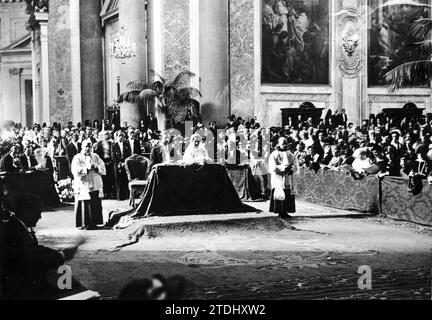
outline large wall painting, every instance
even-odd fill
[[[330,22],[330,1],[326,0],[262,0],[262,84],[298,84],[329,85],[329,70],[330,34],[329,30]]]

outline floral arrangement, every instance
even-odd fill
[[[68,178],[63,180],[58,181],[56,186],[57,192],[61,201],[64,203],[69,203],[74,202],[74,195],[72,183],[72,179]]]

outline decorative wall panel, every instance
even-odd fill
[[[230,75],[231,97],[231,105],[232,113],[241,116],[253,115],[255,103],[254,88],[254,37],[253,33],[254,23],[254,11],[253,2],[249,0],[230,0]]]
[[[50,98],[50,114],[51,122],[57,122],[66,123],[72,119],[72,90],[71,67],[71,34],[69,0],[50,1],[50,15],[48,27],[49,39],[48,37],[49,59]]]
[[[353,78],[357,77],[362,69],[363,63],[361,56],[361,33],[360,28],[359,13],[356,8],[351,7],[344,9],[338,17],[338,30],[339,30],[337,42],[338,61],[339,67],[344,77]]]
[[[163,0],[162,22],[163,50],[163,61],[162,65],[164,69],[163,76],[170,78],[174,76],[181,71],[190,69],[190,19],[189,0]]]

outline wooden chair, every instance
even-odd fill
[[[138,155],[134,155],[125,160],[125,164],[127,176],[129,181],[130,199],[130,205],[135,209],[135,192],[139,189],[144,189],[147,185],[147,173],[148,165],[149,161],[143,156]]]

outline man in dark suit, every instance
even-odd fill
[[[150,156],[150,170],[152,169],[154,165],[166,162],[173,158],[174,154],[173,153],[174,149],[170,152],[169,148],[169,144],[171,139],[170,135],[166,132],[162,133],[160,141],[158,145],[152,148]]]
[[[91,126],[87,126],[85,132],[85,139],[91,141],[92,144],[95,144],[97,141],[93,134],[93,130],[92,130]]]
[[[298,131],[301,131],[303,129],[304,123],[302,115],[298,115],[297,118],[295,125],[295,129]]]
[[[12,146],[8,154],[3,157],[1,167],[1,171],[11,173],[18,173],[21,169],[21,162],[19,158],[19,146]]]
[[[81,144],[79,141],[78,143],[79,137],[78,133],[74,132],[72,136],[71,142],[67,145],[66,150],[66,157],[69,163],[69,166],[71,166],[72,161],[75,155],[81,152]]]
[[[150,112],[146,120],[147,128],[153,131],[157,131],[158,129],[157,119],[154,116],[152,112]]]
[[[114,165],[114,169],[116,185],[117,200],[124,200],[128,199],[129,195],[128,185],[128,181],[125,164],[125,160],[131,156],[131,152],[129,143],[126,138],[126,134],[122,131],[119,131],[117,141],[113,144],[112,149],[112,158]]]
[[[65,156],[66,154],[67,147],[68,143],[69,143],[67,138],[66,137],[66,132],[65,130],[61,130],[60,136],[58,140],[58,145],[55,151],[54,155],[57,156]]]
[[[37,168],[38,163],[33,153],[33,149],[31,145],[25,146],[24,153],[20,158],[21,171],[23,171],[36,170]]]
[[[346,129],[348,122],[348,118],[346,112],[345,108],[344,110],[343,108],[341,112],[339,115],[339,124],[344,126]]]
[[[100,139],[93,147],[95,153],[102,159],[105,164],[106,170],[106,175],[102,177],[103,183],[104,195],[105,199],[110,199],[114,197],[114,188],[115,182],[114,165],[112,159],[112,141],[110,140],[110,136],[109,132],[105,131],[100,134]]]
[[[128,131],[128,140],[131,150],[131,154],[134,155],[142,155],[141,144],[139,140],[137,138],[137,134],[136,134],[134,129],[133,128],[129,128]]]

